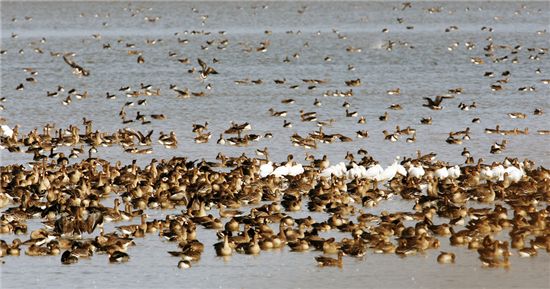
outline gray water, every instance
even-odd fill
[[[550,78],[550,64],[545,53],[537,60],[529,60],[538,53],[527,48],[549,48],[548,33],[536,33],[549,29],[550,9],[548,2],[507,3],[429,2],[413,3],[412,8],[401,11],[401,3],[322,2],[316,3],[211,2],[203,3],[104,3],[27,3],[1,2],[1,9],[1,64],[1,97],[7,97],[0,114],[11,128],[17,124],[23,133],[50,123],[62,128],[81,123],[83,117],[93,120],[94,129],[111,133],[123,127],[143,131],[153,130],[153,153],[149,155],[128,154],[119,146],[98,148],[98,157],[127,163],[136,158],[143,165],[153,158],[162,159],[181,156],[211,160],[220,152],[233,156],[246,153],[252,156],[257,148],[269,147],[272,160],[281,161],[291,152],[302,164],[306,152],[319,157],[326,153],[333,163],[342,160],[346,152],[364,148],[385,166],[397,156],[414,156],[418,150],[437,153],[438,159],[457,164],[463,163],[462,148],[466,146],[476,158],[483,157],[486,162],[501,161],[507,156],[532,159],[539,165],[550,166],[549,135],[536,135],[537,130],[550,129],[549,86],[539,80]],[[207,246],[202,258],[191,270],[181,271],[176,267],[177,259],[166,254],[176,246],[152,235],[136,241],[137,246],[130,249],[131,262],[123,265],[110,265],[106,256],[99,255],[72,266],[62,266],[58,257],[6,257],[0,268],[2,288],[104,288],[135,287],[268,288],[389,287],[436,288],[445,287],[514,288],[549,287],[550,256],[540,251],[536,258],[523,259],[513,256],[510,270],[481,269],[476,252],[449,246],[443,238],[443,249],[457,253],[456,265],[443,266],[436,263],[437,251],[402,259],[396,256],[369,254],[362,260],[345,258],[343,269],[317,268],[313,258],[318,252],[290,253],[286,250],[263,253],[256,257],[235,254],[228,262],[217,258],[210,246],[216,241],[214,232],[199,229],[199,239]],[[320,144],[316,150],[292,146],[290,137],[294,132],[303,136],[317,129],[314,122],[300,122],[300,109],[317,112],[319,120],[335,119],[333,126],[324,128],[325,133],[341,133],[355,140],[347,143]],[[231,121],[252,123],[252,134],[272,133],[273,137],[242,147],[215,144],[218,135],[228,128]],[[128,100],[137,104],[126,109],[129,118],[142,114],[163,113],[167,120],[154,120],[148,125],[121,123],[117,113]],[[396,126],[417,128],[417,143],[406,143],[404,137],[394,144],[384,140],[382,130],[393,131]],[[50,52],[76,52],[75,61],[92,72],[89,77],[77,77],[60,57],[51,57]],[[444,110],[434,111],[422,106],[423,97],[435,97],[460,86],[464,93],[443,101]],[[510,55],[510,50],[496,49],[495,57],[510,56],[507,62],[494,63],[484,56],[488,36],[496,45],[521,46],[517,54]],[[118,88],[125,86],[138,90],[141,82],[160,89],[160,96],[128,98]],[[348,90],[343,81],[358,78],[363,82],[352,97],[323,97],[325,90]],[[193,143],[192,123],[208,123],[212,138],[208,144]],[[196,58],[203,59],[220,73],[201,82],[197,73],[189,74],[187,70],[198,66]],[[32,155],[1,150],[0,165],[32,162]],[[459,146],[445,143],[449,131],[462,130],[470,126],[472,139]],[[178,149],[167,149],[155,142],[160,131],[175,131],[179,142]],[[504,129],[529,128],[529,135],[509,136],[484,134],[484,128],[493,128],[498,124]],[[169,87],[170,83],[195,91],[206,91],[206,96],[181,99]],[[71,87],[90,96],[65,106],[62,102]],[[503,90],[494,92],[489,88],[506,69],[512,73]],[[288,111],[287,120],[293,123],[293,128],[282,128],[283,118],[270,117],[269,108]],[[357,124],[357,118],[346,118],[343,101],[367,120],[367,124]],[[412,203],[394,200],[385,204],[389,210],[411,210]],[[508,139],[507,149],[500,155],[489,154],[490,145]],[[323,79],[328,81],[311,90],[301,79]],[[27,82],[26,66],[37,70],[36,83]],[[137,55],[128,55],[128,50],[141,50],[146,63],[136,64]],[[237,85],[235,80],[263,79],[263,84]],[[66,88],[58,97],[46,97],[46,91],[55,91],[60,84]],[[475,101],[477,109],[462,111],[457,107],[460,102],[470,104]],[[506,114],[511,112],[523,112],[529,116],[525,119],[511,119]],[[263,40],[271,41],[266,53],[254,50]],[[369,130],[368,139],[356,139],[355,130]],[[150,218],[163,218],[168,211],[150,211]],[[433,117],[433,125],[420,125],[420,118]],[[476,65],[469,60],[473,57],[483,57],[486,64]],[[229,41],[226,50],[216,49],[222,38]],[[394,102],[402,105],[401,112],[386,109]],[[377,119],[387,110],[391,118],[384,123]],[[385,91],[400,87],[401,95],[388,95]],[[40,227],[40,220],[31,220],[28,229]],[[534,86],[536,91],[517,91],[522,86]],[[212,32],[208,35],[191,35],[192,30]],[[206,51],[200,48],[209,40],[216,40]],[[441,13],[427,13],[430,7],[441,7]],[[547,112],[541,116],[532,115],[536,107]],[[281,104],[286,97],[296,99],[294,104]],[[191,64],[181,64],[176,58],[190,58]],[[397,42],[391,51],[386,50],[387,41]],[[348,46],[361,48],[361,52],[346,52]],[[486,71],[494,71],[495,78],[482,77]],[[105,98],[106,92],[118,95],[113,101]],[[147,106],[137,106],[138,99],[147,99]],[[273,79],[287,79],[284,85],[276,85]],[[157,22],[144,21],[146,17],[161,17]],[[320,107],[312,106],[316,97],[323,103]],[[19,83],[24,83],[24,91],[14,90]],[[178,44],[178,38],[190,40],[188,44]],[[466,49],[466,42],[475,43],[475,48]],[[475,117],[482,119],[478,125],[470,121]],[[253,47],[253,52],[243,52],[244,47]],[[347,38],[340,40],[334,29]],[[458,30],[445,32],[453,24]],[[483,26],[491,27],[494,31],[480,30]],[[15,236],[3,235],[10,242]],[[155,46],[145,43],[155,39]],[[350,63],[356,70],[347,71]],[[109,42],[111,49],[101,48]],[[297,12],[307,5],[303,14]],[[204,89],[210,82],[212,90]],[[518,64],[510,61],[517,56]],[[212,64],[213,57],[221,62]],[[202,23],[203,14],[209,17]]]

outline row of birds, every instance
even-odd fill
[[[230,257],[234,251],[251,254],[288,246],[291,251],[302,252],[314,248],[328,254],[338,254],[338,259],[322,256],[314,258],[322,266],[343,266],[343,255],[364,258],[368,250],[378,253],[394,253],[405,256],[440,247],[438,236],[448,236],[452,246],[466,245],[478,251],[482,265],[490,267],[509,267],[510,245],[523,257],[533,257],[541,247],[550,252],[550,239],[546,233],[549,216],[548,208],[538,208],[537,203],[546,201],[550,189],[550,171],[542,167],[536,168],[531,161],[506,158],[503,163],[483,164],[481,158],[476,165],[450,166],[438,160],[431,154],[396,161],[384,170],[371,156],[365,155],[359,163],[350,158],[350,164],[339,163],[331,166],[326,156],[304,165],[296,163],[290,155],[286,162],[275,165],[266,159],[220,156],[218,163],[188,161],[184,158],[156,161],[140,169],[135,162],[127,166],[113,165],[103,159],[91,158],[72,165],[44,161],[28,170],[18,164],[1,167],[3,177],[0,207],[12,206],[1,213],[0,220],[0,233],[27,234],[27,218],[42,218],[44,227],[31,232],[29,241],[14,239],[11,245],[0,240],[0,255],[19,255],[21,245],[27,245],[26,254],[32,256],[61,255],[62,264],[74,264],[81,258],[90,258],[95,252],[109,254],[109,262],[125,262],[130,260],[127,250],[136,244],[133,240],[155,232],[167,242],[177,242],[179,250],[167,252],[181,259],[177,266],[183,269],[200,260],[204,246],[197,238],[197,226],[215,230],[221,241],[213,245],[217,256]],[[382,212],[380,216],[366,213],[363,209],[375,206],[380,202],[391,200],[396,195],[414,202],[414,212]],[[329,217],[324,222],[315,221],[311,216],[299,219],[282,212],[301,212],[304,199],[309,199],[307,207],[311,212],[326,212]],[[144,209],[172,209],[184,207],[181,214],[168,214],[164,219],[149,221]],[[104,223],[128,221],[138,217],[142,220],[140,224],[116,226],[117,232],[104,233]],[[323,238],[318,234],[336,229],[352,236],[338,241],[334,238]],[[510,229],[511,241],[497,241],[492,236],[506,228]],[[454,263],[455,253],[442,252],[437,259],[439,263]],[[106,207],[100,200],[114,196],[114,207]],[[467,208],[472,201],[495,207]],[[450,222],[434,225],[435,215]],[[83,233],[93,234],[99,228],[99,236],[84,238]],[[220,219],[207,212],[215,208]],[[509,218],[506,207],[513,209],[513,218]],[[407,226],[406,221],[417,221],[416,226]],[[118,210],[122,199],[125,203],[124,210]],[[278,233],[268,224],[278,224]],[[247,215],[239,208],[251,208]],[[465,226],[464,230],[456,232],[456,226]],[[531,247],[524,245],[529,236]],[[397,247],[390,239],[397,239]],[[350,219],[356,215],[357,223]]]

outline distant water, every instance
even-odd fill
[[[228,155],[253,154],[256,149],[268,147],[273,160],[281,161],[291,152],[301,163],[306,152],[319,157],[326,153],[333,162],[341,161],[347,152],[364,148],[385,166],[397,156],[415,156],[417,150],[436,153],[439,159],[455,164],[463,163],[462,150],[466,146],[476,158],[483,157],[486,162],[501,161],[507,156],[531,159],[543,166],[550,166],[549,136],[537,135],[536,130],[550,129],[549,86],[539,80],[550,78],[549,54],[539,55],[537,48],[549,48],[548,32],[539,36],[536,31],[549,30],[550,9],[548,2],[503,3],[427,2],[413,3],[411,9],[401,10],[401,3],[322,2],[318,3],[211,2],[203,3],[110,3],[104,2],[44,3],[1,2],[1,50],[1,96],[6,98],[1,115],[12,128],[17,123],[22,133],[51,123],[60,129],[72,124],[81,126],[83,117],[93,120],[94,129],[111,133],[125,126],[145,132],[153,129],[154,149],[151,155],[126,154],[120,146],[98,148],[98,157],[127,163],[134,159],[145,165],[153,158],[162,159],[180,156],[212,160],[220,151]],[[176,267],[177,261],[165,252],[175,248],[175,244],[163,242],[156,235],[136,240],[137,246],[129,250],[131,261],[124,265],[109,265],[106,256],[96,256],[72,266],[62,266],[58,257],[6,257],[0,268],[2,288],[106,288],[115,287],[328,288],[400,287],[421,288],[462,287],[509,288],[548,287],[549,255],[543,253],[532,259],[512,258],[512,266],[508,271],[482,269],[476,253],[463,248],[447,248],[447,241],[442,239],[443,249],[458,253],[457,264],[447,266],[436,264],[437,251],[402,259],[396,256],[368,254],[362,261],[345,258],[343,269],[319,269],[312,258],[318,253],[263,252],[257,257],[235,255],[227,262],[216,258],[210,244],[216,242],[213,232],[200,229],[198,238],[207,245],[202,261],[183,273]],[[319,144],[317,151],[292,146],[290,136],[295,133],[304,136],[318,129],[315,122],[300,122],[300,110],[317,112],[319,121],[334,119],[332,126],[323,128],[326,133],[341,133],[355,140],[348,143]],[[252,133],[262,134],[270,132],[275,136],[244,147],[218,146],[216,140],[232,121],[252,123]],[[126,110],[129,119],[139,112],[146,115],[163,113],[167,120],[154,120],[148,125],[121,123],[117,113],[128,100],[137,103]],[[384,140],[382,130],[394,131],[397,124],[402,128],[410,126],[417,130],[417,142],[407,144],[404,137],[394,144]],[[76,52],[75,61],[92,72],[90,77],[77,78],[60,57],[51,57],[50,52]],[[443,101],[444,110],[434,111],[422,106],[424,97],[434,97],[459,87],[464,89],[460,95]],[[160,89],[160,96],[128,98],[118,88],[126,86],[138,90],[141,82]],[[196,58],[204,59],[220,73],[203,81],[186,71],[197,66]],[[193,143],[192,123],[208,123],[212,138],[208,144]],[[326,90],[348,90],[344,81],[357,78],[362,82],[351,97],[324,97]],[[519,47],[515,55],[509,49],[496,48],[495,57],[509,56],[507,61],[495,63],[483,56],[490,36],[495,46]],[[161,132],[175,131],[179,141],[178,149],[166,149],[155,142]],[[450,145],[445,142],[449,132],[462,130],[471,127],[471,139],[460,145]],[[484,133],[484,128],[494,128],[498,123],[502,129],[529,128],[529,135],[505,136]],[[32,154],[0,152],[0,165],[32,161]],[[181,99],[169,87],[170,83],[194,92],[205,91],[207,96]],[[411,210],[412,204],[397,199],[374,209]],[[79,100],[74,97],[67,107],[61,103],[71,88],[88,93],[88,98]],[[282,128],[283,118],[270,117],[269,108],[288,111],[287,120],[293,123],[293,128]],[[492,92],[490,87],[508,69],[512,74],[501,91]],[[490,155],[490,145],[508,139],[508,146],[501,155]],[[366,124],[357,124],[358,118],[347,118],[342,103],[350,102],[349,110],[366,117]],[[311,90],[301,79],[322,79],[328,81]],[[26,66],[37,70],[36,83],[27,82]],[[65,92],[54,98],[45,96],[47,91],[55,91],[58,85],[64,86]],[[136,64],[137,55],[128,55],[128,49],[141,51],[146,63]],[[237,85],[234,81],[263,79],[263,84]],[[457,108],[460,102],[477,104],[477,108],[467,111]],[[509,112],[523,112],[529,116],[525,119],[509,119]],[[369,130],[368,139],[356,139],[357,130]],[[150,218],[163,218],[167,211],[150,211]],[[255,51],[265,39],[271,43],[265,52]],[[420,118],[433,117],[433,125],[420,125]],[[476,65],[469,60],[473,57],[482,57],[486,64]],[[404,110],[393,111],[386,107],[398,102]],[[224,38],[229,41],[225,50],[216,48]],[[400,88],[401,95],[388,95],[385,91]],[[39,219],[29,222],[29,229],[40,227]],[[208,35],[191,35],[192,30],[212,32]],[[384,122],[377,120],[387,110],[390,119]],[[536,107],[547,112],[541,116],[532,115]],[[118,95],[113,101],[105,98],[106,92]],[[292,97],[296,103],[288,105],[280,101]],[[274,84],[273,79],[287,79],[284,85]],[[183,64],[176,60],[189,57],[191,64]],[[440,13],[429,13],[428,8],[440,7]],[[206,51],[200,48],[212,39],[213,43]],[[483,77],[486,71],[494,71],[494,78]],[[147,105],[138,107],[137,100],[147,99]],[[520,87],[534,87],[535,91],[518,91]],[[312,106],[316,97],[323,103],[320,107]],[[347,52],[348,47],[360,48],[361,52]],[[155,22],[146,22],[145,18],[161,17]],[[21,82],[26,88],[22,91],[14,90]],[[390,52],[386,49],[389,41],[395,43]],[[187,44],[178,43],[178,38],[190,40]],[[475,117],[482,119],[480,124],[470,122]],[[454,25],[458,30],[444,31]],[[204,89],[210,82],[212,90]]]

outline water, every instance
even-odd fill
[[[501,161],[506,156],[532,159],[539,165],[550,166],[548,136],[535,134],[537,130],[549,129],[549,86],[539,80],[550,78],[550,64],[545,53],[536,61],[528,58],[539,53],[526,48],[549,48],[548,33],[540,35],[536,31],[548,30],[549,8],[548,2],[508,3],[413,3],[413,8],[401,10],[401,3],[212,3],[103,3],[24,3],[2,2],[2,25],[1,90],[6,100],[1,115],[11,127],[18,123],[22,134],[53,122],[58,129],[81,123],[83,117],[93,120],[94,129],[111,133],[125,126],[145,132],[153,129],[153,153],[149,155],[128,154],[119,146],[97,148],[99,157],[129,163],[133,158],[144,164],[154,158],[161,159],[179,156],[212,160],[220,151],[233,156],[245,153],[253,155],[256,148],[269,148],[272,159],[282,162],[290,152],[301,162],[307,152],[319,157],[326,153],[333,162],[342,160],[346,152],[364,148],[385,166],[397,156],[414,156],[418,150],[437,153],[439,159],[455,164],[463,163],[462,148],[466,146],[476,158],[483,157],[486,162]],[[199,239],[207,245],[202,260],[190,270],[179,272],[176,259],[167,254],[176,244],[162,242],[156,235],[136,240],[137,246],[129,250],[131,261],[124,265],[110,265],[106,256],[95,256],[74,266],[61,266],[58,257],[7,257],[1,268],[1,288],[118,287],[222,287],[226,288],[295,287],[414,287],[548,287],[549,255],[543,253],[528,259],[512,258],[512,266],[509,271],[481,269],[476,253],[459,248],[451,248],[458,256],[456,265],[442,266],[436,263],[437,251],[403,259],[393,256],[368,254],[363,261],[345,258],[343,270],[317,268],[313,259],[318,253],[263,252],[257,257],[234,255],[228,263],[216,258],[210,245],[216,241],[212,231],[199,230]],[[290,137],[294,132],[303,136],[317,129],[315,122],[300,122],[300,109],[317,112],[319,120],[335,119],[333,126],[324,128],[325,133],[341,133],[355,139],[349,143],[320,144],[317,150],[308,150],[292,146]],[[244,147],[218,146],[215,141],[232,121],[252,123],[252,134],[271,132],[275,136]],[[163,113],[167,120],[154,120],[148,125],[121,123],[118,113],[126,101],[136,102],[136,106],[125,108],[129,119],[141,114]],[[417,128],[417,143],[406,143],[404,137],[394,144],[384,140],[382,130],[393,131],[396,126]],[[435,97],[457,87],[463,88],[463,93],[443,102],[444,109],[436,112],[422,106],[423,97]],[[76,77],[60,57],[51,57],[50,52],[76,52],[75,61],[92,72],[89,77]],[[495,57],[510,56],[507,62],[495,63],[482,56],[491,36],[495,45],[522,46],[516,55],[509,50],[496,49]],[[160,89],[160,96],[128,98],[118,89],[126,85],[137,91],[141,82]],[[208,144],[194,144],[191,123],[208,123],[212,138]],[[353,88],[355,95],[351,97],[323,97],[326,90],[348,90],[343,81],[360,78],[363,85]],[[198,69],[197,58],[203,59],[220,73],[201,82],[197,73],[187,73],[193,66]],[[493,128],[498,124],[505,129],[529,127],[529,135],[509,136],[484,134],[484,128]],[[472,139],[460,145],[448,145],[445,141],[449,131],[462,130],[470,126]],[[32,162],[32,154],[9,153],[4,150],[0,152],[0,165]],[[155,142],[161,132],[175,131],[179,142],[178,149],[167,149]],[[181,99],[169,87],[170,83],[195,91],[206,91],[206,96]],[[71,87],[90,96],[65,106],[62,102]],[[270,117],[269,108],[288,111],[287,120],[293,123],[293,128],[282,128],[283,118]],[[512,73],[503,90],[494,92],[490,88],[506,69]],[[357,125],[357,118],[346,118],[343,106],[344,101],[368,121]],[[490,145],[508,139],[507,149],[500,155],[489,155]],[[409,210],[413,205],[405,202],[387,203],[391,210]],[[311,90],[301,79],[323,79],[328,81]],[[36,83],[27,82],[26,66],[37,70]],[[264,84],[236,85],[235,80],[262,79]],[[461,102],[470,104],[475,101],[478,108],[462,112],[457,106]],[[128,55],[128,49],[141,51],[146,63],[136,64],[137,55]],[[46,97],[46,91],[55,91],[60,84],[66,88],[58,97]],[[523,112],[529,116],[525,119],[509,119],[509,112]],[[369,130],[368,139],[356,139],[356,130]],[[271,41],[266,52],[256,52],[263,40]],[[433,117],[433,125],[420,125],[420,118]],[[483,57],[486,64],[474,65],[470,57]],[[216,49],[222,39],[229,40],[226,50]],[[387,109],[394,102],[402,105],[401,112]],[[385,111],[391,115],[386,123],[377,119]],[[387,95],[386,90],[400,88],[401,95]],[[208,35],[184,34],[194,30],[212,32]],[[427,13],[429,7],[443,7],[440,13]],[[537,91],[517,91],[522,86],[534,86]],[[548,112],[541,116],[532,115],[536,107]],[[288,105],[280,103],[285,98],[294,98],[296,103]],[[156,210],[151,217],[162,218],[166,212]],[[39,227],[39,220],[29,221],[30,229]],[[361,52],[346,52],[348,46],[361,48]],[[385,49],[388,41],[397,42],[391,51]],[[287,83],[278,86],[272,80],[285,78]],[[191,64],[181,64],[177,58],[190,58]],[[495,78],[482,77],[486,71],[494,71]],[[118,95],[113,101],[105,98],[106,92]],[[455,24],[459,30],[444,33],[445,29]],[[137,100],[147,99],[147,106],[137,106]],[[157,22],[144,21],[146,17],[161,17]],[[201,46],[212,40],[214,44],[204,51]],[[14,90],[19,83],[24,83],[24,91]],[[320,107],[313,106],[315,97],[323,103]],[[482,26],[493,27],[493,32],[480,30]],[[188,44],[179,44],[177,38],[190,40]],[[475,47],[467,50],[465,42],[475,43]],[[482,118],[480,124],[471,123],[474,117]],[[147,44],[145,40],[157,40],[156,45]],[[334,29],[347,38],[340,40]],[[347,64],[352,64],[356,69],[349,72]],[[201,15],[209,15],[203,25]],[[108,42],[112,49],[102,49]],[[306,6],[304,14],[296,12]],[[242,52],[250,46],[253,52]],[[212,64],[213,57],[221,62]],[[204,89],[209,82],[212,90]]]

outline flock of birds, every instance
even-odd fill
[[[290,154],[286,162],[275,164],[270,161],[267,152],[265,158],[231,157],[220,154],[216,162],[190,161],[182,157],[158,161],[154,159],[146,166],[113,164],[103,159],[92,157],[70,165],[67,159],[49,162],[45,158],[28,169],[23,165],[9,165],[1,168],[2,182],[1,207],[15,205],[4,210],[0,219],[0,233],[27,235],[27,219],[41,218],[43,227],[30,232],[30,238],[24,241],[16,237],[10,244],[0,239],[0,256],[21,254],[21,246],[26,246],[25,254],[31,256],[61,255],[62,264],[72,264],[96,254],[108,254],[110,262],[124,262],[130,259],[128,249],[135,244],[134,239],[153,234],[176,245],[177,250],[167,252],[179,258],[178,268],[188,268],[199,259],[205,247],[197,238],[197,226],[213,230],[221,241],[213,245],[218,256],[227,257],[235,253],[255,254],[288,246],[292,252],[318,250],[326,254],[315,258],[320,266],[342,266],[343,256],[362,258],[369,252],[406,256],[441,247],[438,237],[449,238],[451,246],[464,246],[477,251],[482,265],[490,267],[509,267],[513,248],[520,257],[533,257],[542,249],[550,253],[550,235],[548,231],[549,206],[541,207],[550,197],[550,170],[534,166],[532,161],[506,158],[503,163],[483,164],[482,158],[474,165],[450,166],[428,154],[396,161],[384,169],[368,154],[360,151],[361,159],[350,158],[349,162],[332,165],[326,158],[314,159],[304,165],[296,162]],[[413,211],[383,212],[379,215],[368,213],[369,208],[398,197],[413,201]],[[300,211],[305,207],[312,212],[326,212],[327,219],[295,218],[288,213]],[[149,220],[146,210],[182,208],[181,213],[168,214],[162,219]],[[104,232],[104,223],[129,221],[139,219],[138,224],[116,226],[115,232]],[[438,263],[454,263],[456,256],[450,252],[441,252],[437,259]],[[335,231],[350,235],[341,239],[323,238],[320,234]],[[506,229],[511,240],[501,241],[494,237]],[[471,207],[472,202],[492,206]],[[104,200],[113,200],[113,207],[104,204]],[[325,256],[336,253],[337,259]]]
[[[154,134],[154,130],[142,131],[126,127],[111,133],[94,129],[92,120],[84,118],[81,129],[77,123],[61,129],[52,124],[21,133],[19,125],[10,126],[4,118],[0,127],[1,154],[25,152],[33,155],[33,160],[27,164],[13,164],[0,166],[0,233],[29,236],[8,242],[0,239],[0,257],[21,255],[21,251],[30,256],[61,255],[61,264],[72,264],[99,254],[107,254],[110,262],[127,262],[136,239],[155,234],[165,241],[174,243],[175,250],[167,253],[179,258],[178,267],[184,269],[199,261],[205,247],[197,237],[197,227],[214,232],[220,241],[213,246],[217,256],[228,257],[236,253],[255,254],[287,247],[293,252],[316,250],[325,254],[314,259],[321,266],[342,266],[344,256],[363,258],[369,253],[412,255],[440,248],[440,238],[448,238],[452,246],[464,246],[477,252],[481,265],[488,267],[510,267],[510,255],[532,257],[542,250],[550,251],[550,206],[550,171],[528,160],[506,157],[503,161],[486,164],[482,158],[476,160],[465,147],[462,151],[465,164],[453,165],[437,159],[434,153],[396,159],[391,165],[384,167],[364,149],[347,153],[345,161],[332,165],[326,156],[319,158],[307,153],[303,164],[290,155],[285,162],[272,161],[267,147],[256,150],[257,157],[242,155],[234,157],[219,153],[215,161],[189,160],[184,157],[153,161],[144,167],[101,159],[96,153],[98,147],[121,146],[126,153],[152,155],[154,142],[173,150],[181,142],[173,131]],[[146,115],[138,111],[134,118],[127,115],[130,107],[144,105],[154,96],[164,95],[161,89],[141,82],[139,89],[120,87],[119,92],[134,100],[126,102],[119,110],[120,124],[139,123],[144,125],[167,119],[163,113]],[[353,136],[326,133],[324,127],[333,125],[334,119],[319,120],[315,111],[300,110],[300,121],[317,123],[318,129],[306,135],[292,134],[291,145],[316,150],[318,143],[353,142]],[[547,57],[548,47],[527,48],[497,44],[490,35],[484,48],[484,56],[469,59],[474,65],[512,61],[523,51],[531,52],[530,59]],[[178,98],[207,97],[215,82],[215,75],[225,73],[216,67],[221,58],[210,61],[196,60],[198,67],[190,67],[188,73],[198,75],[197,82],[207,85],[204,90],[194,91],[171,84],[170,91]],[[250,132],[253,124],[232,122],[219,136],[217,143],[221,145],[247,146],[260,139],[274,137],[270,132],[261,135]],[[346,96],[343,106],[346,118],[358,117],[357,124],[366,123],[365,117],[350,109],[349,99],[362,84],[360,77],[343,82],[344,89],[324,91],[323,97]],[[383,212],[379,215],[369,213],[369,209],[396,198],[411,200],[412,211]],[[77,77],[84,78],[96,73],[74,61],[75,53],[52,52],[51,57],[61,57]],[[444,101],[463,93],[463,88],[451,88],[444,94],[425,98],[424,108],[442,111]],[[45,94],[49,97],[65,96],[62,105],[70,105],[73,100],[90,97],[87,92],[60,87]],[[406,135],[406,142],[416,142],[416,128],[397,126],[393,132],[383,130],[384,139],[393,142]],[[501,91],[513,75],[507,70],[499,73],[488,70],[482,77],[491,78],[501,75],[487,87],[494,92]],[[195,144],[207,143],[212,138],[208,123],[191,125]],[[529,134],[528,128],[503,129],[498,125],[484,130],[486,134],[516,135]],[[200,49],[226,49],[230,44],[222,30],[220,37],[207,41]],[[461,131],[449,132],[447,144],[460,144],[471,137],[470,127]],[[313,212],[325,212],[327,219],[295,218],[288,213],[306,210]],[[167,214],[161,219],[149,219],[146,210],[181,209],[181,213]],[[243,44],[243,53],[264,52],[270,48],[270,40],[265,40],[254,47]],[[440,263],[454,263],[456,256],[451,252],[441,252],[436,259]],[[301,79],[312,90],[327,83],[326,79]],[[134,220],[140,222],[117,226],[115,231],[105,232],[104,224],[110,222],[130,222]],[[27,221],[36,218],[42,219],[42,228],[27,232]],[[495,155],[506,149],[507,140],[492,145],[488,152]],[[137,55],[136,66],[148,61],[139,50],[128,50],[128,55]],[[265,80],[235,80],[235,85],[261,85]],[[37,69],[28,68],[26,82],[36,82]],[[190,58],[179,58],[176,52],[168,55],[184,65],[192,65]],[[271,109],[267,112],[273,117],[286,117],[288,111]],[[465,111],[475,109],[479,104],[461,102],[458,108]],[[347,236],[339,239],[321,237],[328,232],[339,232]],[[390,41],[383,48],[390,50],[409,44]],[[508,117],[522,119],[528,117],[525,112],[509,112]],[[367,130],[358,130],[355,137],[359,139],[372,136]],[[532,114],[537,117],[544,113],[543,107],[535,107]],[[431,125],[432,117],[424,117],[417,124]],[[401,95],[400,87],[386,91],[388,95]],[[387,110],[402,110],[401,104],[393,103]],[[392,116],[386,111],[377,120],[386,121]],[[286,105],[293,105],[295,99],[287,98],[280,101]],[[321,95],[312,102],[315,107],[322,106]],[[157,22],[162,18],[146,16],[144,21]],[[210,31],[193,31],[188,34],[210,35]],[[286,79],[274,79],[275,85],[286,85]],[[521,91],[534,91],[536,87],[528,86],[517,89]],[[116,99],[116,93],[106,92],[106,99]],[[70,147],[70,153],[56,152],[61,147]],[[412,3],[405,3],[397,9],[411,9]],[[126,8],[134,17],[143,12]],[[349,46],[346,51],[353,53],[362,49]],[[290,128],[294,125],[285,119],[282,126]],[[345,39],[346,35],[334,30],[339,39]],[[21,82],[15,90],[24,91],[25,85]],[[154,45],[160,40],[147,40],[147,45]],[[510,237],[500,241],[503,230]],[[550,130],[538,130],[538,134],[550,134]],[[428,13],[439,13],[439,9],[429,8]],[[183,46],[191,40],[178,38]],[[209,15],[201,15],[201,22],[206,22]],[[105,43],[102,49],[111,49],[111,43]],[[550,80],[541,78],[540,83],[549,84]],[[127,42],[124,47],[131,49],[135,46]],[[458,30],[455,25],[445,31]],[[468,50],[476,46],[468,43]],[[291,62],[290,56],[282,62]]]

